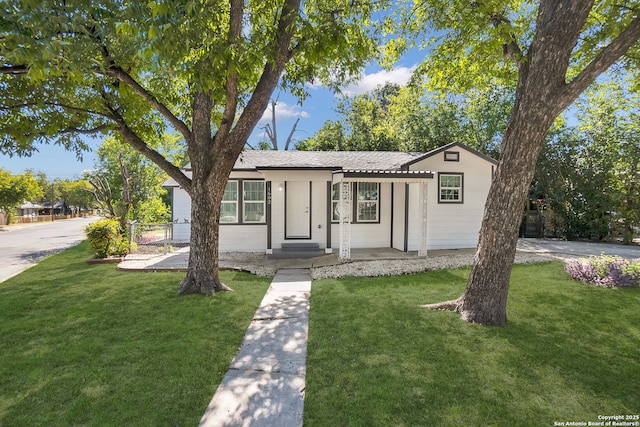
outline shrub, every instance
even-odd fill
[[[575,280],[603,287],[640,287],[640,259],[636,260],[626,260],[620,257],[614,256],[601,256],[597,257],[584,258],[568,261],[565,266],[565,271]]]
[[[87,226],[85,230],[90,245],[94,251],[97,258],[105,258],[111,256],[117,256],[126,255],[128,251],[128,241],[125,234],[122,230],[120,224],[117,219],[107,218],[98,221]]]

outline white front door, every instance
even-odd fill
[[[308,181],[287,181],[285,184],[285,238],[290,239],[310,239],[311,209],[310,197],[311,183]]]

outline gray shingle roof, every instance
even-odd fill
[[[388,152],[379,152],[349,151],[345,152],[327,151],[267,151],[245,150],[235,163],[234,169],[252,169],[287,168],[314,168],[337,169],[380,170],[399,170],[402,165],[420,157],[424,153]]]

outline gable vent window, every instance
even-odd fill
[[[463,174],[453,173],[439,173],[439,203],[463,203]]]
[[[444,160],[446,161],[455,162],[459,162],[460,160],[460,153],[457,151],[445,151],[444,154]]]

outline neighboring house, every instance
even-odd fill
[[[302,243],[324,249],[326,253],[337,251],[339,258],[348,259],[352,248],[394,248],[401,251],[418,251],[418,255],[426,255],[427,250],[476,247],[486,199],[497,161],[460,143],[453,143],[427,153],[375,152],[261,151],[248,150],[242,153],[231,173],[221,205],[220,234],[220,252],[240,251],[272,253],[292,243]],[[164,185],[172,189],[172,216],[174,224],[174,240],[188,240],[190,233],[190,197],[171,178]]]
[[[54,215],[65,215],[68,213],[69,209],[68,205],[62,201],[57,201],[53,203],[53,207]],[[51,202],[44,202],[42,208],[39,212],[40,215],[51,215],[51,206],[52,206]]]
[[[39,211],[43,209],[43,205],[31,202],[26,202],[17,208],[17,216],[37,216]]]

